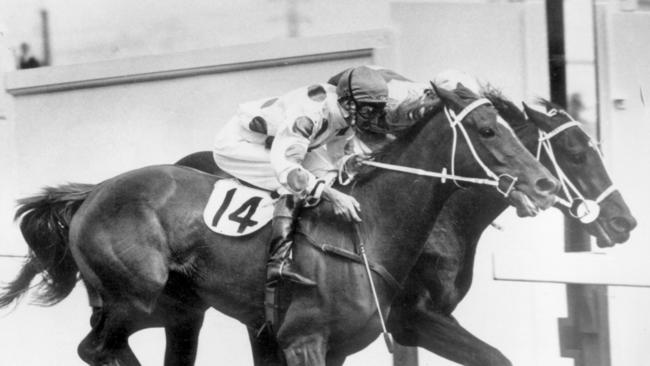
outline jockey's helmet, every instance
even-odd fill
[[[388,100],[388,87],[384,79],[379,72],[365,66],[359,66],[345,71],[341,76],[337,85],[337,94],[339,98],[339,103],[350,112],[350,118],[348,121],[351,125],[365,130],[373,124],[376,124],[378,117],[383,114]]]
[[[341,76],[337,85],[337,93],[340,99],[348,99],[357,104],[385,104],[388,99],[388,88],[384,79],[378,71],[365,66],[360,66],[346,70]]]

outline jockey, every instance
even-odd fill
[[[335,213],[350,221],[361,221],[358,211],[360,207],[356,199],[332,188],[331,184],[339,168],[345,161],[345,147],[355,134],[355,130],[377,125],[377,119],[383,114],[388,95],[387,85],[384,79],[377,71],[365,66],[345,70],[336,86],[325,84],[316,84],[298,89],[276,98],[267,99],[241,104],[237,113],[218,134],[213,151],[215,162],[224,171],[255,186],[280,193],[280,197],[274,210],[269,262],[267,268],[267,286],[271,286],[279,280],[285,279],[307,286],[315,285],[314,281],[299,273],[290,259],[294,223],[301,207],[316,205],[322,197],[332,203]]]

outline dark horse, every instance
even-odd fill
[[[403,345],[421,347],[460,364],[472,366],[504,366],[512,364],[501,352],[482,341],[463,328],[451,314],[468,292],[472,282],[474,257],[481,234],[506,208],[507,204],[503,198],[481,187],[472,187],[465,190],[456,191],[446,202],[436,222],[423,252],[405,283],[405,288],[394,301],[388,320],[388,328],[394,335],[397,342]],[[573,197],[564,197],[566,201],[580,202],[579,194],[585,199],[595,201],[601,196],[600,211],[596,220],[582,224],[590,234],[596,236],[599,246],[604,247],[627,241],[630,232],[637,225],[619,191],[611,191],[612,183],[595,144],[567,113],[551,103],[543,101],[549,114],[542,113],[523,105],[528,118],[516,107],[498,95],[488,95],[500,112],[511,124],[526,147],[535,153],[539,145],[539,130],[549,134],[556,132],[550,139],[557,163],[570,182],[562,182],[566,185],[573,184],[578,192],[566,189]],[[564,214],[575,218],[576,214],[569,208],[562,206]],[[544,162],[550,170],[555,171],[547,156],[542,155]]]
[[[24,200],[16,215],[22,217],[21,229],[31,249],[29,258],[18,277],[0,299],[0,304],[7,304],[26,291],[33,277],[41,271],[46,277],[46,300],[56,302],[67,296],[75,285],[78,273],[88,289],[93,307],[92,330],[79,346],[80,358],[92,365],[139,365],[126,340],[135,331],[158,324],[173,311],[177,320],[167,324],[166,332],[177,335],[168,343],[167,364],[189,364],[193,362],[195,333],[199,331],[204,309],[211,306],[253,328],[259,328],[264,322],[264,286],[269,226],[247,237],[226,237],[209,230],[203,222],[202,211],[218,177],[179,166],[153,166],[125,173],[93,187],[65,190],[53,189],[46,195]],[[277,341],[289,365],[340,365],[348,355],[365,347],[380,334],[377,310],[372,299],[363,267],[359,263],[323,254],[324,244],[333,243],[340,249],[354,250],[356,242],[352,227],[335,216],[328,201],[302,214],[294,252],[295,262],[319,285],[314,288],[293,288],[291,301],[276,332]],[[441,207],[456,187],[439,181],[387,170],[369,169],[348,190],[363,206],[360,239],[369,244],[366,252],[376,268],[383,268],[384,275],[375,279],[382,308],[388,310],[397,291],[386,276],[402,284],[416,262]],[[523,147],[508,127],[498,121],[496,111],[489,105],[476,105],[476,96],[462,86],[454,92],[437,91],[444,107],[465,118],[460,121],[482,162],[498,176],[509,175],[517,178],[515,189],[526,194],[534,205],[544,209],[554,202],[559,183]],[[452,136],[447,113],[437,112],[423,120],[377,155],[376,161],[439,172],[448,165]],[[460,139],[455,153],[456,173],[465,176],[483,175],[484,171],[469,152],[467,141]]]
[[[453,193],[443,206],[422,254],[404,285],[404,290],[395,298],[388,319],[388,327],[400,344],[421,347],[463,365],[509,365],[510,363],[500,352],[469,333],[452,317],[452,312],[467,293],[472,283],[474,257],[479,238],[486,227],[506,209],[508,203],[495,190],[472,186]],[[511,126],[529,151],[537,153],[544,142],[540,142],[540,131],[546,134],[546,141],[551,143],[554,158],[566,178],[563,185],[571,197],[564,195],[564,201],[580,201],[580,196],[594,201],[606,191],[612,192],[601,198],[598,219],[582,225],[597,239],[599,246],[610,246],[627,240],[636,223],[619,192],[611,191],[612,184],[595,144],[567,113],[549,102],[541,101],[548,113],[542,113],[524,105],[526,115],[496,90],[489,90],[486,94],[501,115]],[[249,329],[256,365],[280,363],[275,356],[273,339],[255,338],[253,331]],[[189,155],[176,163],[216,174],[220,171],[207,150]],[[548,151],[539,150],[543,163],[558,175],[557,170],[550,159]],[[560,206],[566,215],[577,216],[569,207]],[[578,192],[569,188],[572,183]],[[519,212],[522,217],[530,212]]]

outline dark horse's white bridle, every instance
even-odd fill
[[[422,176],[440,178],[443,183],[448,179],[453,180],[458,186],[458,182],[466,182],[478,184],[494,186],[504,197],[508,197],[510,193],[514,188],[518,178],[505,174],[498,175],[489,168],[483,161],[478,154],[463,124],[466,117],[479,106],[493,104],[486,98],[480,98],[467,105],[458,115],[445,106],[444,111],[453,133],[453,140],[451,156],[451,172],[447,173],[446,167],[440,172],[435,172],[409,167],[366,160],[361,162],[362,164],[379,168],[407,173]],[[457,147],[458,134],[457,129],[461,132],[475,160],[490,178],[479,178],[459,176],[455,174],[455,158]],[[497,118],[497,122],[505,125],[512,132],[511,128],[504,122]],[[506,189],[501,188],[501,182],[505,182]]]
[[[551,139],[567,129],[574,127],[581,128],[581,123],[575,120],[567,112],[552,109],[545,114],[551,118],[558,113],[561,113],[570,119],[568,121],[549,132],[544,132],[539,130],[538,144],[536,157],[539,162],[542,152],[545,152],[552,164],[555,174],[561,183],[562,190],[567,199],[558,197],[557,202],[568,209],[569,213],[575,218],[586,224],[593,222],[598,218],[600,211],[600,203],[617,189],[613,184],[605,189],[594,199],[587,199],[576,187],[566,175],[558,163],[551,143]],[[596,150],[601,160],[603,159],[602,153],[598,148],[594,141],[583,131],[582,131],[589,139],[591,147]]]

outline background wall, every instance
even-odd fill
[[[393,67],[416,80],[427,80],[446,68],[461,69],[492,83],[515,101],[548,96],[548,63],[544,1],[361,1],[305,2],[300,5],[311,20],[301,23],[304,35],[335,33],[387,25],[392,29],[284,41],[284,26],[271,18],[283,15],[283,2],[241,2],[238,16],[202,1],[195,3],[196,22],[178,23],[178,2],[170,1],[140,18],[136,17],[145,10],[120,2],[91,9],[77,2],[57,8],[54,1],[30,1],[20,3],[52,7],[53,29],[59,33],[58,53],[66,56],[53,59],[61,66],[7,73],[4,84],[14,97],[0,100],[0,164],[7,177],[0,182],[0,239],[3,253],[22,255],[27,250],[11,218],[16,198],[33,194],[39,187],[74,181],[95,183],[137,166],[171,162],[188,153],[209,148],[219,126],[231,116],[239,102],[283,92],[291,88],[321,80],[350,65],[372,63]],[[474,286],[454,316],[473,333],[501,350],[517,365],[572,365],[572,360],[560,358],[556,319],[566,316],[565,293],[563,285],[495,282],[492,278],[491,252],[513,248],[539,252],[562,252],[562,219],[557,212],[547,212],[535,219],[518,219],[510,209],[496,221],[505,230],[487,229],[478,248]],[[639,97],[648,86],[645,31],[648,21],[638,13],[620,12],[614,1],[602,1],[608,10],[599,17],[599,59],[604,143],[613,176],[641,223],[629,244],[605,252],[609,255],[626,251],[631,261],[647,257],[647,208],[650,204],[643,182],[648,176],[647,149],[648,125],[647,108]],[[77,344],[87,332],[89,312],[82,286],[78,287],[70,298],[55,307],[44,309],[24,304],[13,312],[0,312],[0,364],[35,365],[82,365],[75,352]],[[647,290],[610,288],[612,355],[615,365],[650,364],[645,351],[650,322],[644,310],[650,302]],[[212,364],[216,360],[238,365],[251,363],[242,325],[211,311],[201,337],[198,365]],[[148,330],[133,337],[133,344],[144,365],[162,364],[161,330]],[[391,361],[381,340],[349,360],[349,365],[389,365]],[[0,281],[14,278],[20,262],[17,258],[0,258]],[[423,350],[419,354],[422,365],[453,365]],[[12,47],[21,39],[37,38],[32,30],[0,39]],[[613,102],[623,95],[629,108],[615,111]],[[588,15],[580,8],[571,19],[587,21]],[[575,62],[582,69],[593,67],[594,59]],[[23,17],[14,16],[7,22],[13,30]],[[66,27],[75,22],[88,33]],[[245,40],[265,43],[231,46]],[[245,20],[250,26],[238,33],[239,24]],[[4,53],[1,65],[11,56]],[[575,42],[590,42],[583,36]]]
[[[330,0],[326,2],[311,0],[239,0],[235,2],[204,0],[193,0],[190,4],[182,0],[143,0],[136,2],[125,0],[100,0],[91,2],[83,0],[3,0],[0,4],[0,23],[4,20],[8,29],[9,43],[18,55],[20,42],[29,42],[36,57],[43,56],[41,9],[47,9],[49,20],[50,45],[53,65],[65,65],[150,55],[156,55],[235,45],[244,43],[263,42],[293,37],[307,37],[337,33],[353,32],[386,26],[388,19],[388,0]]]
[[[650,125],[650,110],[648,104],[650,96],[650,57],[647,52],[650,39],[650,12],[621,7],[611,2],[599,1],[597,9],[598,69],[600,89],[599,104],[602,121],[602,139],[606,160],[620,190],[627,198],[627,202],[639,223],[629,242],[612,253],[620,257],[622,263],[645,263],[650,254],[649,229],[647,224],[650,220],[650,194],[645,183],[650,176]],[[641,365],[650,364],[650,355],[646,352],[650,335],[650,315],[647,310],[650,305],[650,288],[609,287],[609,293],[613,365]],[[645,272],[636,274],[648,279],[649,274]]]

